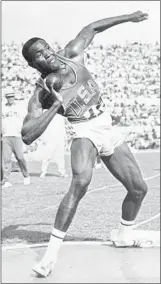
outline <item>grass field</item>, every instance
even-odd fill
[[[65,179],[56,176],[56,165],[50,164],[49,173],[45,179],[39,179],[40,169],[40,163],[31,161],[29,164],[29,169],[31,176],[31,183],[28,187],[23,185],[23,178],[21,173],[12,173],[13,188],[4,188],[2,191],[2,244],[25,243],[35,243],[44,242],[48,240],[52,229],[59,202],[67,191],[70,184],[71,177],[70,164],[70,159],[67,155],[66,160],[67,170],[70,176]],[[75,217],[66,237],[67,240],[108,240],[110,230],[117,227],[119,223],[121,208],[121,203],[126,192],[122,185],[102,166],[102,169],[94,170],[93,178],[87,194],[81,202]],[[159,152],[139,152],[134,154],[141,168],[143,176],[147,182],[149,188],[149,192],[145,199],[137,221],[138,222],[148,219],[160,212],[160,167]],[[158,218],[139,228],[143,229],[158,230],[160,225],[160,220]]]

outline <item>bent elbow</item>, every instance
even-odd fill
[[[24,129],[23,127],[21,130],[21,136],[22,140],[26,145],[30,145],[31,143],[30,138],[29,140],[29,136]]]
[[[27,145],[29,145],[33,142],[26,136],[22,136],[22,141]]]
[[[31,143],[29,140],[24,137],[23,136],[22,140],[26,145],[30,145]]]

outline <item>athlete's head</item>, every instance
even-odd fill
[[[23,56],[26,60],[30,66],[36,69],[42,73],[49,73],[55,70],[57,66],[55,64],[54,66],[55,58],[55,53],[54,51],[49,45],[46,41],[40,38],[35,37],[30,39],[23,45],[22,52]]]

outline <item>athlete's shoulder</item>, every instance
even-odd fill
[[[61,56],[65,57],[65,49],[62,49],[58,51],[57,54]]]
[[[59,53],[58,51],[57,54],[63,57],[71,60],[77,63],[85,64],[84,63],[84,53],[82,53],[78,54],[74,52],[73,51],[70,47],[66,46],[64,49],[60,50],[59,49]]]

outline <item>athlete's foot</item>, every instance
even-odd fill
[[[24,185],[29,185],[30,183],[30,176],[26,177],[24,179]]]
[[[41,262],[35,265],[33,269],[33,270],[36,274],[37,277],[47,277],[52,271],[54,267],[54,265],[55,263],[51,261],[52,262],[47,263],[49,264],[44,264]]]
[[[115,246],[116,247],[120,248],[127,247],[151,247],[155,244],[153,244],[153,240],[149,240],[151,239],[147,237],[146,239],[141,238],[137,237],[132,233],[131,234],[131,235],[126,236],[124,235],[120,236],[122,235],[117,235],[111,239],[111,240]]]
[[[129,240],[131,239],[121,238],[117,238],[113,240],[113,244],[117,247],[130,247],[134,246],[135,241],[133,239]]]
[[[114,246],[118,248],[133,247],[139,247],[137,248],[141,247],[139,248],[148,247],[153,247],[154,245],[152,240],[131,240],[133,241],[128,242],[130,241],[126,242],[128,241],[113,241],[113,244],[116,245]]]

